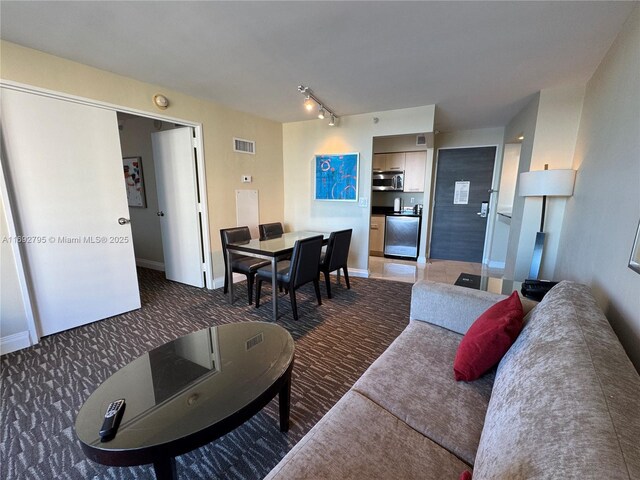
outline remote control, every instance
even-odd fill
[[[101,438],[101,441],[105,442],[110,440],[115,436],[125,409],[125,399],[119,399],[109,404],[105,414],[104,421],[100,430],[99,434]]]

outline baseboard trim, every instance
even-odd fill
[[[348,271],[349,271],[349,275],[354,277],[369,278],[369,271],[370,270],[349,268]]]
[[[3,337],[0,338],[0,355],[8,354],[28,347],[32,345],[30,339],[29,331],[18,332],[18,333]]]
[[[136,259],[136,265],[143,268],[147,268],[159,271],[165,271],[165,266],[163,262],[159,262],[145,259],[137,258]]]

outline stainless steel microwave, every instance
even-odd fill
[[[404,191],[404,172],[399,172],[378,172],[373,174],[372,179],[372,191]]]

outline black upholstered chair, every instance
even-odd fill
[[[279,221],[274,223],[260,224],[259,228],[260,240],[281,236],[284,232],[282,224]]]
[[[294,319],[298,320],[297,306],[295,292],[299,287],[308,283],[313,282],[319,306],[322,304],[321,300],[319,284],[319,263],[323,240],[322,235],[319,235],[296,241],[290,261],[283,261],[278,263],[277,282],[288,290],[290,297]],[[256,307],[259,307],[262,282],[272,280],[272,272],[271,265],[268,265],[257,270],[256,287]],[[272,292],[273,296],[278,293]]]
[[[330,276],[330,272],[338,270],[338,280],[339,278],[339,269],[342,268],[347,289],[350,289],[350,285],[347,264],[349,251],[352,234],[352,228],[331,233],[325,254],[322,256],[319,269],[324,275],[328,298],[332,298],[331,291]]]
[[[225,266],[224,293],[228,293],[228,276],[229,268],[234,272],[243,274],[247,276],[248,298],[249,305],[253,304],[253,288],[255,275],[257,270],[262,267],[271,263],[262,259],[241,255],[233,254],[230,267],[227,263],[227,244],[237,242],[247,241],[251,240],[250,230],[247,226],[243,226],[220,230],[224,262]]]

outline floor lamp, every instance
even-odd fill
[[[545,239],[544,226],[547,196],[572,196],[573,192],[575,177],[575,170],[565,169],[548,170],[548,164],[545,164],[544,170],[525,172],[520,174],[519,187],[519,195],[524,197],[537,196],[543,196],[540,229],[536,235],[534,250],[529,275],[529,279],[538,279],[541,265]]]

